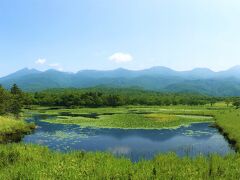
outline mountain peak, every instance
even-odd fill
[[[149,70],[153,70],[158,71],[156,70],[160,71],[158,70],[164,70],[175,71],[170,68],[163,66],[154,66],[148,69]]]
[[[177,71],[174,70],[170,68],[162,66],[154,66],[154,67],[147,69],[141,71],[146,75],[152,75],[157,76],[155,75],[170,76],[175,76],[177,72]]]
[[[12,78],[16,78],[28,75],[40,73],[42,72],[35,69],[24,68],[22,69],[21,69],[17,71],[16,72],[9,75],[3,78],[5,79]]]
[[[118,68],[112,71],[119,71],[117,72],[125,71],[129,71],[129,70],[122,68]]]
[[[39,71],[33,68],[29,68],[25,67],[25,68],[19,70],[14,73],[27,72],[42,72],[40,71]]]
[[[61,72],[55,69],[49,69],[43,72]]]
[[[195,68],[191,71],[194,72],[215,72],[211,70],[212,69],[206,68]]]
[[[15,83],[24,90],[35,91],[52,88],[67,88],[71,87],[78,88],[84,88],[97,86],[120,87],[138,87],[150,90],[173,92],[199,92],[214,95],[240,95],[240,66],[236,66],[226,71],[218,72],[214,72],[207,68],[197,68],[187,71],[176,71],[166,67],[160,66],[156,66],[148,69],[138,70],[131,70],[120,68],[113,70],[87,70],[76,73],[61,72],[55,69],[50,69],[43,72],[33,69],[24,68],[4,78],[0,78],[0,82],[4,87],[9,88]],[[222,90],[223,84],[226,84],[224,89]]]
[[[231,67],[228,71],[240,71],[240,65],[236,65],[236,66]]]

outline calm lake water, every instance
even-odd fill
[[[223,155],[229,153],[233,153],[234,151],[222,135],[214,128],[209,126],[211,123],[195,123],[188,127],[182,127],[177,129],[147,130],[133,130],[111,129],[104,129],[82,128],[77,125],[70,125],[52,124],[40,121],[43,119],[48,117],[46,116],[34,116],[27,121],[31,122],[35,122],[38,127],[34,133],[24,137],[23,141],[26,143],[38,144],[47,146],[51,149],[65,152],[77,150],[90,151],[103,151],[110,152],[118,156],[124,156],[128,157],[133,161],[137,161],[141,159],[152,159],[156,154],[163,153],[174,152],[180,156],[190,156],[192,157],[201,154],[207,155],[211,153],[217,153]]]

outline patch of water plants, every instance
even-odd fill
[[[48,119],[44,120],[45,122],[61,124],[76,124],[82,127],[105,128],[110,128],[133,129],[153,129],[172,128],[176,128],[185,125],[185,126],[195,122],[210,122],[214,120],[211,116],[183,115],[178,115],[173,112],[169,112],[160,108],[152,107],[145,107],[141,108],[137,107],[122,107],[120,108],[84,108],[80,109],[56,110],[51,111],[47,110],[44,114],[48,113],[52,115],[55,114],[55,118]],[[41,110],[40,113],[44,113]]]

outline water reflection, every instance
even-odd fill
[[[47,116],[34,116],[27,121],[35,122],[39,128],[36,129],[35,133],[25,136],[23,142],[45,145],[52,149],[66,152],[75,150],[94,151],[107,151],[119,156],[123,155],[130,158],[134,161],[137,161],[144,158],[149,159],[159,153],[175,152],[180,156],[195,156],[201,154],[207,155],[210,153],[217,153],[223,155],[227,153],[234,152],[222,135],[214,128],[209,127],[209,123],[197,123],[187,127],[183,127],[176,129],[148,130],[134,130],[112,129],[104,129],[82,128],[76,125],[71,125],[51,124],[40,121]]]

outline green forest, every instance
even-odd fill
[[[1,91],[0,95],[2,100],[7,100],[3,106],[2,111],[9,111],[11,104],[17,104],[13,101],[18,101],[17,105],[31,105],[54,106],[59,106],[72,107],[76,106],[89,107],[106,107],[110,106],[113,107],[127,105],[167,105],[165,106],[174,105],[200,105],[213,104],[218,101],[222,101],[224,99],[220,97],[212,97],[199,94],[187,93],[164,93],[151,91],[147,91],[136,89],[103,88],[77,89],[55,89],[47,90],[33,93],[27,92],[23,92],[16,84],[9,91],[1,87]]]
[[[165,93],[153,91],[147,91],[139,89],[133,88],[106,88],[98,87],[94,88],[78,89],[74,88],[58,89],[52,89],[36,92],[25,92],[20,89],[15,83],[10,90],[5,89],[0,85],[0,114],[13,113],[11,114],[17,115],[19,114],[23,106],[37,105],[44,106],[53,106],[76,107],[113,107],[129,105],[156,105],[160,106],[183,105],[195,106],[208,104],[212,105],[217,102],[224,101],[228,105],[231,103],[238,108],[240,105],[240,97],[215,97],[203,95],[195,93]]]

